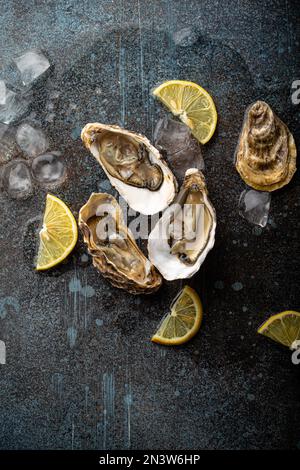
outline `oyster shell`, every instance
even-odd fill
[[[160,286],[162,282],[162,278],[151,263],[143,254],[137,245],[130,230],[125,226],[121,210],[117,202],[111,195],[104,193],[92,193],[86,204],[80,209],[79,216],[79,226],[83,234],[84,240],[93,259],[94,266],[116,287],[124,289],[133,294],[148,293],[156,291]]]
[[[296,170],[296,158],[297,152],[293,136],[286,125],[277,117],[268,104],[262,101],[257,101],[247,110],[244,123],[237,148],[236,155],[236,168],[243,180],[250,186],[258,190],[267,191],[272,191],[280,188],[289,183]]]
[[[166,280],[170,280],[188,278],[194,275],[199,269],[207,254],[214,245],[216,224],[216,216],[215,211],[207,195],[207,191],[204,177],[201,171],[194,169],[187,170],[183,184],[173,204],[167,209],[150,234],[148,242],[148,248],[149,258]]]
[[[125,130],[117,126],[113,126],[96,123],[89,123],[82,129],[81,137],[85,145],[101,165],[111,183],[118,191],[132,209],[146,215],[151,215],[163,210],[173,201],[177,188],[176,179],[156,148],[152,146],[147,138],[139,134]]]

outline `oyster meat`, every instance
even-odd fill
[[[157,149],[151,145],[147,138],[139,134],[125,130],[117,126],[113,126],[96,123],[89,123],[83,129],[81,135],[83,142],[100,164],[105,172],[111,183],[118,191],[132,209],[146,215],[150,215],[163,210],[173,201],[177,188],[176,179]]]
[[[160,287],[162,280],[160,275],[138,247],[131,232],[125,225],[120,207],[117,202],[111,195],[104,193],[92,193],[86,204],[80,209],[79,216],[79,226],[83,234],[84,240],[93,259],[93,264],[114,286],[124,289],[133,294],[148,293],[154,292]]]
[[[286,125],[279,119],[268,104],[262,101],[257,101],[249,107],[246,114],[236,153],[236,168],[243,180],[250,186],[258,190],[265,191],[272,191],[280,188],[289,183],[296,170],[296,158],[297,152],[293,136]]]
[[[188,278],[194,275],[199,269],[207,254],[214,245],[216,224],[216,216],[215,211],[208,197],[204,176],[201,171],[194,169],[187,170],[183,184],[173,204],[166,210],[161,218],[157,223],[149,236],[148,246],[149,258],[166,280],[170,280]]]

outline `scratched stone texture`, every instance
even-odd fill
[[[150,95],[152,87],[166,79],[182,78],[198,82],[213,95],[219,114],[217,133],[204,150],[207,183],[218,219],[216,243],[197,276],[189,282],[199,293],[204,303],[204,323],[198,336],[185,346],[173,350],[152,344],[149,339],[181,283],[167,283],[153,296],[135,297],[111,287],[84,258],[85,248],[81,240],[67,263],[49,273],[37,274],[32,267],[37,227],[43,210],[46,191],[37,189],[28,200],[14,201],[1,192],[0,339],[6,342],[7,364],[0,366],[0,449],[272,449],[300,447],[299,366],[292,365],[290,352],[256,334],[257,327],[271,314],[287,309],[299,309],[299,179],[297,175],[287,187],[272,196],[270,223],[262,231],[256,230],[237,214],[238,199],[244,185],[234,168],[233,155],[246,106],[259,97],[266,100],[291,129],[298,145],[300,140],[299,107],[291,103],[292,81],[300,79],[299,54],[299,6],[297,1],[257,1],[127,0],[67,1],[0,0],[0,73],[18,53],[33,47],[43,48],[52,63],[51,74],[35,87],[32,110],[51,140],[52,147],[62,151],[68,170],[68,180],[54,193],[69,204],[75,216],[92,191],[111,190],[102,171],[80,142],[79,134],[82,126],[90,121],[121,124],[152,139],[156,120],[167,113]],[[50,101],[54,117],[51,123],[46,121]],[[187,28],[184,39],[178,43],[182,28]],[[240,282],[243,288],[237,292],[231,285]]]

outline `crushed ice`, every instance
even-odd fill
[[[34,157],[46,152],[49,146],[49,143],[47,138],[42,130],[34,128],[34,127],[27,123],[22,123],[18,128],[16,136],[17,143],[26,155],[30,157]]]
[[[33,49],[26,52],[20,56],[15,59],[13,59],[21,75],[22,82],[26,86],[30,85],[50,68],[50,64],[48,60],[45,56],[41,51],[37,49]]]
[[[197,42],[199,38],[199,33],[195,28],[191,27],[185,27],[173,33],[172,38],[175,45],[181,47],[187,47],[191,46]]]
[[[196,168],[200,170],[204,170],[204,162],[200,145],[197,140],[193,137],[189,128],[184,123],[168,117],[164,117],[159,120],[154,131],[154,144],[166,157],[175,175],[179,180],[183,179],[187,169],[192,168]]]
[[[6,124],[10,124],[21,118],[28,110],[29,106],[29,101],[27,96],[23,94],[17,93],[9,89],[3,81],[1,81],[2,83],[0,91],[0,100],[1,98],[0,107],[0,122]]]
[[[36,181],[43,185],[55,185],[60,183],[64,180],[66,173],[64,164],[59,153],[55,152],[51,152],[37,157],[33,160],[32,165],[32,174]]]
[[[0,79],[0,160],[1,186],[11,198],[22,198],[32,194],[34,183],[45,187],[58,185],[64,181],[66,174],[66,169],[60,152],[49,151],[49,141],[43,130],[31,123],[32,119],[27,123],[29,107],[33,93],[31,87],[50,67],[50,63],[46,56],[38,49],[32,49],[14,59],[11,66],[7,68],[5,81]],[[54,108],[54,102],[50,101],[46,109],[45,121],[53,122],[55,116],[53,112]],[[58,100],[61,91],[52,90],[49,95],[51,100]],[[23,121],[26,113],[26,121]],[[27,161],[23,159],[27,157]]]
[[[20,150],[16,142],[15,136],[15,132],[14,128],[9,126],[5,124],[0,123],[0,165],[7,163],[14,158],[20,155]]]
[[[5,80],[0,80],[0,105],[4,105],[6,101],[6,85],[4,81]]]
[[[6,166],[3,173],[2,178],[2,183],[5,190],[10,197],[15,198],[24,198],[30,195],[33,188],[30,170],[25,161],[19,160],[15,160]]]
[[[261,227],[265,227],[268,221],[268,217],[270,208],[271,199],[271,195],[269,192],[265,192],[253,190],[245,190],[240,194],[239,205],[239,214],[245,219],[252,224],[257,225]]]

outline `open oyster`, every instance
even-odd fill
[[[131,293],[137,294],[155,292],[160,286],[162,281],[161,277],[149,260],[146,258],[138,247],[131,232],[124,224],[122,213],[120,207],[115,199],[111,195],[104,193],[92,193],[88,201],[81,209],[79,213],[79,225],[86,243],[89,251],[93,258],[93,264],[105,277],[109,279],[112,285],[126,290]]]
[[[236,168],[243,180],[249,185],[257,190],[268,191],[272,191],[280,188],[289,183],[296,170],[296,158],[297,152],[293,136],[286,125],[277,117],[268,104],[262,101],[257,101],[247,110],[244,123],[237,148],[236,155]]]
[[[171,280],[190,277],[198,271],[207,254],[214,245],[216,224],[216,216],[215,211],[207,195],[207,191],[204,177],[201,171],[194,169],[187,170],[183,184],[174,202],[165,212],[152,231],[149,236],[148,246],[149,258],[166,280]]]
[[[173,201],[177,188],[177,181],[157,149],[151,145],[147,138],[139,134],[125,130],[117,126],[113,126],[96,123],[91,123],[86,125],[82,131],[81,136],[84,143],[101,165],[112,185],[116,188],[132,209],[147,215],[153,214],[163,210]]]

